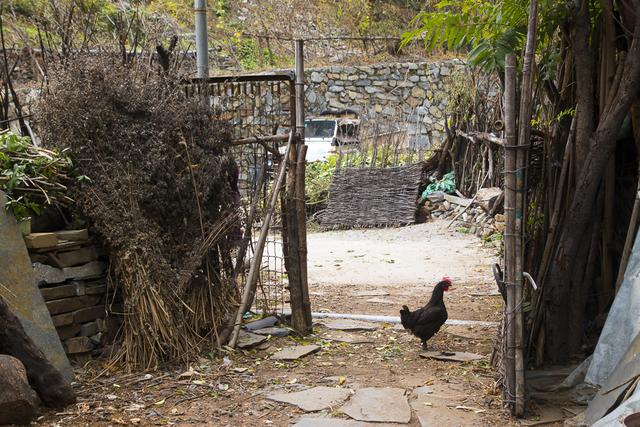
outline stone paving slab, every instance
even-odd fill
[[[321,319],[318,323],[323,324],[326,328],[336,330],[374,330],[378,329],[378,325],[370,322],[348,319]]]
[[[374,341],[373,339],[360,335],[354,334],[335,332],[329,332],[331,333],[324,334],[322,338],[333,341],[349,343],[350,344],[356,344],[373,343]]]
[[[292,426],[297,427],[394,427],[398,427],[398,424],[378,423],[374,423],[366,422],[335,418],[321,417],[303,417]]]
[[[348,389],[342,388],[322,386],[318,386],[306,390],[290,393],[280,393],[267,396],[267,399],[294,405],[307,412],[312,412],[333,407],[342,403],[349,397],[351,393]]]
[[[363,388],[356,391],[355,395],[339,410],[357,421],[407,423],[411,420],[411,410],[404,389],[398,388]]]
[[[382,290],[366,290],[362,291],[358,291],[353,294],[355,296],[365,297],[366,296],[386,296],[390,294],[386,291]]]
[[[484,356],[472,353],[464,352],[451,352],[431,351],[427,351],[419,354],[420,357],[430,359],[438,360],[442,361],[465,362],[480,360],[484,358]]]
[[[316,352],[320,350],[320,346],[314,345],[304,345],[302,346],[286,347],[272,355],[270,359],[279,360],[296,360],[300,358]]]
[[[240,348],[249,348],[264,342],[268,337],[241,330],[239,331],[237,346]]]
[[[292,331],[288,328],[276,327],[267,327],[265,328],[253,330],[254,335],[255,334],[262,335],[270,335],[280,337],[288,336],[291,332]]]

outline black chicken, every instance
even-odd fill
[[[448,277],[444,277],[435,287],[430,300],[425,306],[415,311],[411,312],[405,304],[400,311],[401,322],[404,328],[410,330],[413,334],[421,339],[423,349],[427,350],[427,341],[438,332],[441,327],[446,321],[448,317],[445,305],[443,299],[443,293],[449,290],[452,283]]]

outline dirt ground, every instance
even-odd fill
[[[305,337],[270,337],[266,342],[251,350],[225,351],[204,356],[190,366],[179,366],[158,371],[127,374],[110,371],[96,378],[103,367],[98,360],[77,370],[79,403],[63,412],[46,414],[38,421],[42,425],[136,425],[289,426],[306,416],[347,420],[339,406],[308,414],[297,407],[267,399],[269,394],[301,390],[318,385],[345,388],[353,392],[364,387],[395,387],[403,389],[412,407],[410,425],[473,426],[500,426],[517,425],[502,408],[497,375],[488,365],[497,327],[474,325],[446,325],[429,343],[432,349],[471,352],[484,356],[482,360],[464,363],[428,360],[420,357],[420,342],[395,324],[375,323],[376,330],[349,332],[360,339],[371,342],[356,344],[329,340],[340,333],[316,324],[312,335]],[[472,236],[445,229],[446,222],[436,222],[394,229],[342,231],[309,234],[309,280],[313,311],[397,316],[402,303],[416,308],[427,300],[435,282],[445,275],[452,277],[456,289],[444,295],[450,319],[499,321],[501,298],[496,295],[490,267],[497,257],[496,250]],[[269,357],[283,347],[317,343],[320,351],[295,361],[278,361]],[[320,425],[341,425],[322,421]]]

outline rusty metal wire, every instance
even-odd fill
[[[195,91],[201,92],[206,90],[210,104],[216,109],[218,117],[230,123],[233,140],[238,140],[251,137],[261,137],[278,134],[286,134],[291,126],[291,83],[285,76],[275,75],[271,77],[262,74],[261,76],[219,77],[210,79],[205,89],[193,87]],[[243,237],[239,240],[248,244],[244,257],[238,261],[237,285],[241,295],[245,285],[255,247],[265,215],[268,195],[273,184],[274,172],[278,168],[279,156],[275,155],[282,144],[269,143],[268,149],[263,145],[255,143],[235,147],[231,149],[239,170],[238,179],[238,186],[241,208],[244,214],[238,228]],[[262,257],[256,295],[251,309],[261,309],[263,313],[283,314],[289,299],[282,235],[282,214],[273,215]],[[238,258],[239,244],[235,251],[234,258]],[[282,207],[278,205],[278,212],[282,212]]]

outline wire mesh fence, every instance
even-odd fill
[[[206,96],[210,103],[215,109],[217,117],[230,124],[232,136],[235,141],[253,137],[258,138],[279,134],[285,134],[291,129],[293,113],[292,103],[293,83],[291,76],[285,74],[210,78],[206,85],[196,84],[188,87],[188,93],[194,96]],[[238,204],[243,214],[237,228],[237,239],[234,251],[236,282],[241,295],[248,278],[249,268],[254,256],[254,250],[262,227],[275,174],[281,161],[280,150],[284,142],[259,142],[235,146],[230,149],[238,167]],[[282,314],[289,300],[287,276],[284,257],[282,215],[272,215],[260,264],[260,271],[253,307],[267,313]],[[282,213],[282,205],[280,201],[277,211]]]

